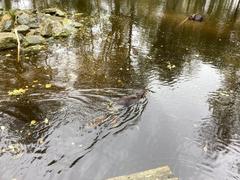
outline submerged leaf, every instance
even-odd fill
[[[43,138],[39,138],[38,140],[39,144],[43,144],[44,143],[44,139]]]
[[[45,84],[45,88],[51,88],[53,86],[50,84]]]
[[[44,120],[45,124],[48,124],[49,122],[49,121],[46,117]]]
[[[26,93],[27,89],[19,88],[21,89],[15,89],[12,91],[10,91],[9,90],[8,95],[12,96],[16,96],[21,95]]]
[[[30,124],[31,125],[36,125],[37,123],[37,121],[36,120],[32,120]]]
[[[203,147],[203,151],[206,152],[208,151],[208,145],[207,144]]]

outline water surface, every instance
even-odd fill
[[[84,33],[79,33],[64,40],[59,40],[49,46],[47,53],[27,54],[30,59],[23,57],[24,71],[20,70],[16,62],[15,50],[0,52],[0,97],[0,125],[4,127],[0,132],[0,179],[28,180],[33,179],[70,179],[99,180],[165,165],[169,165],[175,175],[184,180],[240,179],[240,157],[239,85],[240,81],[239,46],[238,36],[240,24],[237,8],[237,1],[199,1],[195,0],[181,1],[174,0],[162,1],[133,0],[95,1],[25,1],[12,1],[0,1],[0,6],[6,5],[10,8],[35,8],[39,9],[56,6],[73,14],[70,18],[76,18],[73,13],[81,13],[84,20]],[[120,97],[133,94],[138,90],[146,87],[153,91],[130,107],[119,107],[116,102]],[[179,25],[187,16],[196,12],[204,14],[205,22],[187,22],[179,27]],[[30,89],[21,98],[9,97],[8,91],[26,86]],[[46,89],[44,84],[52,84],[52,88]],[[36,120],[37,124],[32,127],[31,120]],[[10,53],[11,57],[5,56]]]

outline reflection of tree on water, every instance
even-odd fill
[[[130,9],[122,6],[119,0],[113,2],[114,6],[111,9],[110,16],[106,17],[101,14],[97,17],[96,22],[98,23],[92,25],[93,30],[101,30],[100,33],[95,33],[92,37],[90,45],[83,45],[81,52],[84,56],[82,60],[81,69],[79,77],[79,81],[84,85],[84,81],[90,81],[94,83],[96,87],[102,86],[111,85],[111,87],[121,87],[126,86],[126,87],[132,83],[134,83],[133,78],[135,76],[135,72],[132,67],[131,62],[132,39],[134,16],[135,10],[134,5],[135,4],[131,2]],[[101,8],[96,8],[101,10],[102,12]]]
[[[207,158],[212,159],[217,162],[218,158],[222,155],[227,156],[225,164],[230,163],[227,167],[226,172],[231,172],[233,177],[239,178],[239,161],[238,156],[240,148],[239,144],[240,132],[240,78],[239,71],[231,70],[228,69],[225,74],[225,79],[224,83],[225,87],[211,94],[208,101],[211,112],[211,117],[204,119],[200,126],[199,133],[199,139],[200,143],[207,154]],[[236,171],[236,174],[232,173]]]

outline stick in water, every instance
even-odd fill
[[[180,23],[179,24],[178,26],[180,26],[184,24],[189,18],[188,17],[186,18]]]
[[[15,34],[17,38],[18,47],[17,48],[17,62],[20,62],[20,50],[21,46],[20,41],[18,34],[17,29],[14,29]]]

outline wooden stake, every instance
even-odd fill
[[[20,51],[21,47],[20,40],[18,34],[17,29],[14,29],[15,34],[17,38],[18,47],[17,48],[17,62],[20,62]]]

